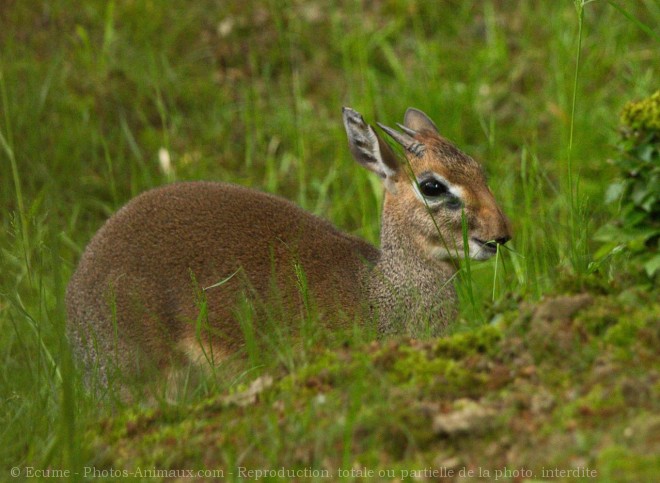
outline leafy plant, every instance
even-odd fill
[[[595,235],[596,240],[606,242],[596,254],[596,259],[603,259],[615,253],[626,250],[630,257],[631,261],[641,265],[648,277],[654,279],[660,270],[660,89],[651,96],[638,102],[630,102],[624,107],[621,117],[621,136],[618,146],[618,156],[612,161],[620,172],[621,178],[609,186],[606,193],[606,202],[613,203],[618,202],[620,210],[616,219],[598,230]]]

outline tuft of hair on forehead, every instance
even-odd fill
[[[485,174],[481,165],[471,157],[459,149],[452,143],[448,140],[438,135],[433,135],[429,136],[425,136],[424,142],[427,149],[427,156],[434,158],[443,166],[442,172],[451,181],[466,185],[470,185],[480,181],[485,182],[486,180]]]
[[[424,142],[430,152],[442,159],[444,163],[448,165],[448,167],[458,166],[473,167],[478,168],[479,164],[471,157],[459,149],[451,142],[445,138],[436,135],[434,136],[429,136]]]

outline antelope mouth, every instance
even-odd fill
[[[489,253],[495,254],[497,250],[497,248],[499,244],[497,241],[485,241],[478,238],[472,238],[473,241],[479,246],[480,250],[483,250]]]
[[[476,250],[475,254],[471,254],[471,258],[478,260],[485,260],[490,258],[497,254],[498,246],[502,244],[499,240],[491,240],[487,241],[477,238],[473,237],[471,240],[471,244]]]

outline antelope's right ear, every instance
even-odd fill
[[[355,160],[363,166],[380,176],[384,181],[387,191],[394,192],[394,186],[393,181],[400,169],[400,164],[390,146],[380,138],[372,127],[365,122],[361,114],[351,108],[343,107],[343,122],[348,138],[350,150]]]

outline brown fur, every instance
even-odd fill
[[[336,230],[331,224],[304,211],[284,199],[225,183],[193,182],[174,184],[146,192],[127,204],[103,226],[89,244],[68,287],[67,302],[71,327],[77,339],[93,335],[103,352],[116,355],[119,365],[124,367],[139,354],[160,366],[169,364],[171,358],[181,359],[176,342],[195,340],[196,321],[199,314],[196,291],[214,285],[240,270],[228,282],[204,291],[214,334],[221,352],[234,352],[243,344],[243,333],[233,314],[240,293],[248,287],[244,282],[249,281],[249,289],[265,297],[280,297],[285,306],[299,307],[301,295],[295,282],[294,260],[304,260],[304,273],[315,300],[350,309],[358,307],[360,294],[357,290],[363,272],[378,259],[378,250],[365,242]],[[88,365],[103,362],[91,341],[78,341],[92,351]],[[111,339],[115,320],[119,336],[118,341]],[[273,271],[277,290],[270,285]]]
[[[151,190],[135,198],[108,220],[89,243],[67,289],[67,302],[70,338],[88,377],[97,374],[103,386],[116,367],[124,375],[138,374],[152,367],[158,371],[186,361],[199,361],[211,351],[215,360],[223,359],[241,349],[245,342],[238,311],[245,300],[256,307],[256,332],[268,330],[264,324],[269,307],[277,307],[282,326],[292,323],[311,302],[319,323],[332,327],[375,316],[381,333],[439,334],[456,312],[456,296],[450,280],[456,270],[453,255],[437,256],[443,246],[460,256],[462,245],[460,213],[425,206],[415,193],[410,177],[429,171],[436,173],[462,189],[471,235],[484,240],[508,238],[510,228],[486,184],[480,165],[438,135],[434,125],[419,111],[405,114],[407,127],[420,130],[414,138],[427,147],[422,157],[408,154],[407,170],[355,111],[345,110],[345,121],[352,152],[358,161],[384,178],[386,187],[381,234],[381,250],[344,232],[282,198],[230,184],[207,182],[179,183]],[[204,308],[208,317],[199,319]]]

